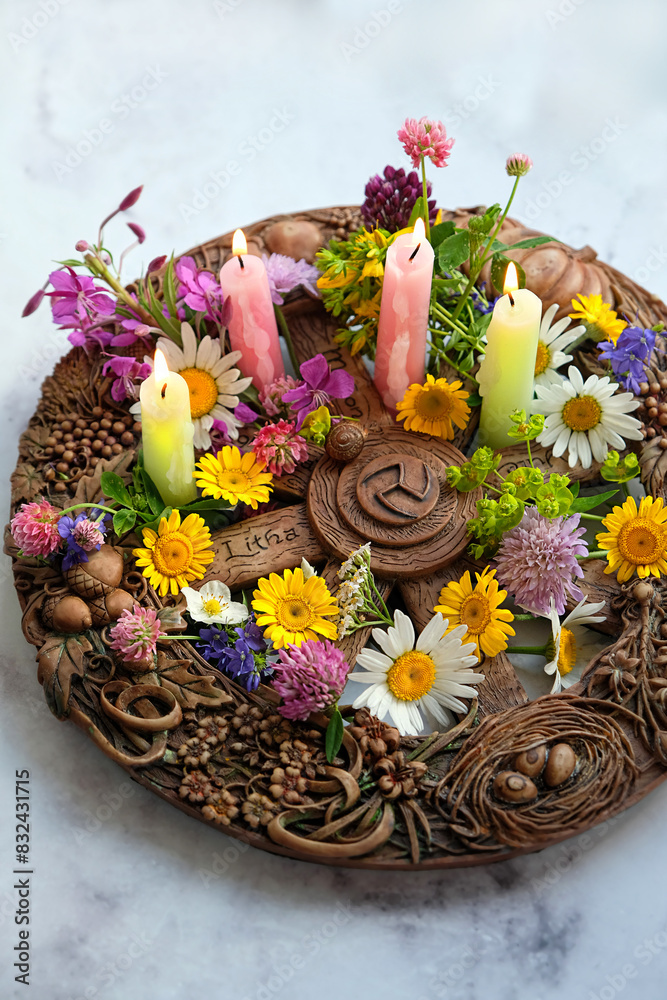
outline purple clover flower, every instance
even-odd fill
[[[331,370],[323,354],[319,354],[300,365],[300,373],[304,383],[284,393],[282,398],[297,414],[296,431],[300,430],[307,415],[322,406],[328,406],[332,399],[346,399],[354,393],[354,378],[343,369]]]
[[[136,358],[129,356],[113,356],[103,365],[102,374],[106,377],[110,371],[117,376],[111,387],[111,397],[119,403],[127,397],[137,398],[137,387],[134,380],[143,380],[150,375],[152,368],[150,364],[139,362]]]
[[[621,332],[615,345],[609,341],[600,345],[603,349],[599,356],[600,360],[609,360],[616,379],[624,388],[631,391],[638,396],[640,392],[640,383],[645,380],[645,370],[655,345],[656,333],[652,330],[635,326],[627,327]]]
[[[101,512],[93,509],[90,513],[81,512],[74,518],[64,514],[58,521],[58,531],[60,535],[67,543],[67,549],[63,558],[62,569],[67,570],[77,563],[88,561],[88,552],[100,549],[106,529],[105,518],[97,520]]]
[[[269,281],[273,304],[282,305],[284,301],[283,296],[300,285],[315,297],[319,295],[316,283],[319,276],[319,270],[302,258],[298,261],[287,255],[272,253],[268,258],[264,253],[262,257]]]
[[[405,170],[387,165],[384,169],[383,176],[377,174],[370,178],[365,188],[365,200],[361,207],[362,218],[366,227],[372,229],[378,226],[390,232],[395,232],[408,226],[411,214],[417,199],[422,196],[422,182],[416,171],[411,171],[406,175]],[[435,200],[428,200],[430,224],[434,224],[437,214]],[[431,193],[431,184],[427,180],[427,198]]]

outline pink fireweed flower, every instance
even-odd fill
[[[264,386],[259,393],[259,400],[268,416],[276,416],[280,414],[287,416],[290,410],[289,404],[282,402],[283,394],[295,388],[303,383],[297,381],[290,375],[285,375],[279,377],[272,382]]]
[[[519,525],[505,533],[495,559],[498,583],[513,595],[517,603],[532,613],[548,616],[552,598],[558,615],[564,612],[568,595],[578,602],[585,596],[574,581],[585,576],[576,556],[588,555],[587,543],[582,539],[586,529],[579,526],[580,514],[548,520],[532,506],[527,508]]]
[[[132,611],[124,610],[116,624],[110,630],[110,635],[113,640],[110,644],[111,648],[117,651],[122,659],[127,662],[138,661],[155,655],[157,640],[167,634],[161,630],[155,609],[148,607],[144,608],[134,604]]]
[[[397,133],[407,155],[411,157],[413,167],[418,168],[423,158],[428,157],[436,167],[446,166],[455,139],[448,139],[445,127],[440,121],[423,117],[418,121],[414,119],[406,119],[403,126]]]
[[[526,175],[532,168],[533,162],[527,154],[519,153],[515,153],[508,157],[506,164],[506,171],[509,176],[515,176],[520,177]]]
[[[277,423],[264,426],[257,434],[252,444],[252,450],[259,461],[264,462],[270,472],[274,475],[279,476],[283,473],[291,474],[295,469],[298,462],[308,460],[308,445],[304,438],[297,434],[294,422],[289,422],[281,419]]]
[[[38,501],[23,504],[10,523],[10,529],[14,538],[24,555],[46,558],[54,553],[59,547],[62,541],[58,528],[58,524],[61,514],[59,510],[51,505],[46,499],[42,498]]]
[[[277,709],[284,717],[293,720],[306,720],[311,713],[324,709],[337,700],[344,688],[349,668],[341,651],[329,640],[307,640],[299,646],[291,645],[278,651],[280,659],[275,663],[275,671],[272,684],[285,702]]]
[[[329,406],[332,399],[346,399],[354,393],[354,378],[344,369],[331,370],[323,354],[319,354],[301,364],[300,373],[303,380],[296,388],[285,393],[282,398],[297,414],[296,430],[300,429],[307,415],[323,406]]]
[[[138,394],[138,380],[143,380],[150,375],[152,368],[150,364],[139,362],[136,358],[129,356],[114,356],[105,363],[101,372],[105,377],[111,373],[117,376],[112,384],[110,392],[113,399],[119,402],[127,397],[136,398]]]

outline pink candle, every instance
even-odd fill
[[[235,230],[232,247],[234,256],[223,265],[220,272],[220,282],[224,297],[230,300],[232,307],[231,318],[228,325],[231,349],[240,351],[242,355],[238,365],[244,375],[251,377],[256,388],[260,391],[263,386],[285,374],[275,314],[272,302],[268,278],[263,261],[256,256],[247,254],[247,244],[242,230]]]
[[[418,218],[413,232],[398,236],[387,250],[378,329],[374,381],[386,407],[392,412],[411,384],[424,382],[429,309],[433,273],[434,251],[426,238],[423,220]]]

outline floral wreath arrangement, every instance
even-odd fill
[[[21,440],[6,549],[12,555],[26,638],[38,648],[38,676],[53,714],[73,721],[138,781],[192,814],[258,847],[308,860],[371,867],[441,867],[497,860],[569,837],[633,803],[664,777],[667,760],[667,630],[662,593],[667,563],[667,511],[663,508],[667,436],[667,375],[664,360],[665,305],[585,249],[577,251],[508,217],[517,186],[533,165],[525,154],[510,155],[505,168],[513,183],[505,206],[451,211],[436,208],[425,166],[445,168],[454,144],[439,121],[407,119],[397,135],[414,169],[388,167],[367,182],[362,208],[336,208],[267,220],[176,257],[160,256],[130,285],[121,277],[126,255],[146,238],[140,224],[127,222],[134,240],[115,260],[104,239],[109,223],[134,208],[143,189],[135,188],[101,224],[95,242],[77,241],[78,258],[62,260],[23,311],[30,316],[45,299],[73,347],[44,384],[40,406]],[[523,668],[546,678],[543,693],[531,702],[519,678]],[[593,628],[598,645],[590,662],[582,655]],[[520,643],[524,631],[542,632],[542,644]]]

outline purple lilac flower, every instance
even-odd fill
[[[640,383],[645,380],[645,370],[655,345],[656,333],[652,330],[635,326],[627,327],[621,332],[615,345],[609,341],[600,345],[603,349],[598,358],[610,361],[612,369],[617,380],[624,388],[629,390],[638,396],[640,392]]]
[[[298,261],[287,255],[272,253],[268,258],[264,253],[262,256],[269,280],[272,300],[274,304],[283,305],[284,295],[300,285],[313,295],[318,297],[319,293],[316,284],[319,274],[318,269],[302,258]]]
[[[143,380],[150,375],[152,368],[150,364],[139,362],[136,358],[128,356],[114,356],[103,365],[102,374],[106,377],[110,371],[117,376],[111,387],[111,397],[119,403],[127,397],[137,398],[137,387],[134,380]]]
[[[549,615],[551,598],[559,615],[564,612],[568,595],[578,602],[584,595],[574,581],[585,576],[576,556],[588,555],[587,543],[582,539],[586,529],[579,526],[580,514],[550,520],[538,513],[535,507],[529,506],[518,526],[505,533],[495,559],[498,583],[513,595],[517,603],[533,614]]]
[[[323,354],[319,354],[300,365],[300,374],[305,383],[283,394],[283,402],[287,402],[297,414],[296,431],[300,429],[307,415],[322,406],[328,406],[332,399],[345,399],[354,393],[354,378],[341,368],[332,372]]]
[[[294,720],[306,720],[312,712],[323,710],[337,700],[344,688],[349,668],[341,651],[331,641],[307,640],[298,647],[293,645],[279,651],[279,660],[276,664],[273,686],[285,702],[277,709],[284,717]]]
[[[365,188],[365,200],[361,207],[362,218],[366,227],[371,229],[377,226],[391,232],[395,232],[408,226],[411,214],[417,199],[422,196],[422,183],[416,171],[411,171],[406,175],[405,170],[387,165],[384,169],[383,176],[378,174],[370,178]],[[437,214],[435,199],[428,201],[430,223],[434,224]],[[427,181],[427,196],[431,195],[431,183]]]
[[[106,529],[104,519],[97,520],[101,512],[93,509],[90,513],[81,512],[74,518],[64,514],[58,521],[58,531],[60,535],[67,543],[67,550],[64,556],[62,566],[63,570],[67,570],[77,563],[88,561],[88,552],[100,549]]]
[[[193,258],[186,256],[179,259],[175,265],[175,273],[181,284],[176,292],[194,312],[201,312],[214,321],[219,322],[223,301],[223,295],[221,287],[215,276],[210,272],[202,269],[198,269]]]
[[[98,327],[105,317],[109,317],[115,312],[116,302],[101,286],[96,285],[92,277],[84,275],[78,275],[70,266],[65,269],[53,271],[48,277],[54,291],[46,293],[52,299],[51,306],[53,320],[63,329],[70,329],[69,340],[75,346],[87,346],[91,335],[100,343],[108,343],[112,335],[100,329],[92,330],[93,327]]]

